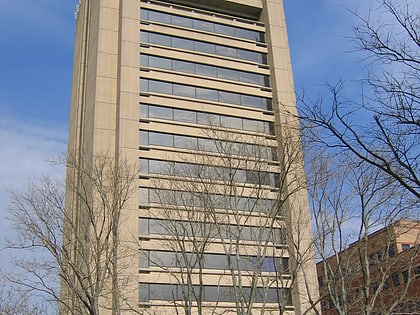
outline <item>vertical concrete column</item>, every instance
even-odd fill
[[[302,152],[300,139],[299,124],[296,116],[297,112],[292,72],[284,11],[282,0],[264,0],[264,8],[262,14],[262,20],[266,23],[267,29],[266,33],[268,46],[268,55],[272,80],[273,96],[273,108],[275,112],[276,124],[276,133],[278,138],[280,152],[283,156],[282,160],[289,168],[287,176],[287,190],[285,194],[290,195],[287,203],[285,216],[288,224],[288,228],[293,238],[293,245],[289,244],[291,255],[300,259],[291,261],[295,264],[302,264],[296,276],[293,289],[293,298],[296,314],[301,314],[309,308],[308,293],[316,301],[318,296],[316,278],[316,272],[312,246],[312,237],[309,205],[307,197],[305,173],[303,167]],[[299,257],[304,252],[307,257]],[[309,293],[306,285],[308,283]]]
[[[140,1],[136,0],[120,0],[120,30],[119,85],[117,109],[117,150],[119,151],[114,153],[123,161],[128,161],[133,169],[138,170],[139,149],[138,151],[139,142],[138,138],[139,132],[139,58],[140,48],[139,44],[140,10]],[[138,197],[137,182],[133,183],[131,198],[122,213],[121,224],[125,227],[121,231],[121,244],[120,249],[125,252],[119,263],[121,270],[121,277],[130,280],[124,284],[124,294],[123,298],[126,299],[126,303],[132,307],[138,307],[138,262],[139,258],[138,247]],[[126,314],[132,314],[131,311]]]
[[[114,153],[116,144],[117,105],[118,87],[119,33],[119,13],[120,9],[118,0],[103,0],[101,1],[92,1],[99,5],[99,9],[95,11],[96,16],[92,20],[99,24],[97,28],[98,32],[97,36],[92,38],[97,40],[97,54],[92,56],[92,64],[96,64],[96,86],[90,93],[95,93],[94,100],[93,115],[90,115],[94,121],[87,123],[94,126],[93,134],[94,142],[93,154],[106,154],[112,157]]]

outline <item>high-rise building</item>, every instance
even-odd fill
[[[299,314],[310,308],[308,294],[316,301],[316,271],[310,248],[311,234],[309,213],[302,162],[291,67],[282,0],[81,0],[78,9],[68,154],[88,160],[103,153],[116,161],[122,158],[139,167],[139,176],[129,203],[123,208],[119,240],[137,253],[134,260],[130,254],[119,260],[117,265],[126,267],[120,276],[118,292],[126,291],[127,299],[120,308],[128,315],[138,311],[145,314],[252,314]],[[102,300],[104,304],[116,296],[104,294]],[[64,289],[63,294],[73,295]]]

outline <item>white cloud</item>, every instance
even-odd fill
[[[64,176],[64,169],[50,164],[46,160],[60,153],[64,153],[66,149],[67,132],[66,127],[46,127],[35,124],[28,121],[12,118],[8,119],[2,118],[0,121],[0,232],[0,247],[4,237],[11,233],[10,228],[4,219],[7,215],[8,195],[5,189],[24,189],[27,183],[28,179],[36,179],[42,174],[49,174],[53,176]]]
[[[47,127],[39,126],[27,121],[23,121],[14,119],[8,120],[0,120],[0,154],[1,158],[0,169],[0,185],[9,184],[20,185],[24,179],[41,173],[47,171],[50,167],[45,161],[52,156],[60,152],[65,152],[67,133],[66,128],[54,127]]]

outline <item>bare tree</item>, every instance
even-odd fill
[[[35,315],[39,314],[44,315],[52,314],[56,313],[55,310],[42,301],[38,300],[29,290],[19,287],[14,286],[13,284],[2,281],[0,283],[0,313],[6,315],[22,314]]]
[[[291,287],[306,264],[313,263],[312,243],[306,241],[305,251],[297,245],[299,241],[295,231],[284,232],[290,228],[292,214],[285,214],[293,212],[296,220],[299,207],[291,205],[292,196],[306,190],[304,174],[296,170],[296,165],[302,161],[300,143],[285,142],[281,158],[277,159],[277,144],[258,136],[238,135],[211,128],[204,134],[206,141],[191,145],[192,152],[212,152],[213,154],[185,154],[174,157],[171,161],[141,160],[141,173],[151,182],[147,199],[151,202],[154,216],[146,219],[150,226],[142,228],[152,234],[161,234],[161,252],[153,252],[147,241],[139,245],[147,252],[146,267],[153,267],[165,271],[173,281],[173,287],[159,297],[174,306],[176,310],[189,315],[194,310],[201,314],[206,311],[215,314],[230,312],[237,314],[283,314],[293,306]],[[289,257],[293,257],[293,262],[289,262]],[[307,224],[306,231],[311,228]],[[293,186],[290,181],[296,181]]]
[[[414,269],[420,262],[419,248],[420,234],[420,221],[404,220],[418,218],[418,207],[415,202],[407,202],[405,190],[388,177],[383,178],[382,172],[368,163],[360,163],[357,168],[349,155],[342,155],[334,158],[323,156],[318,149],[307,161],[310,197],[313,214],[315,246],[318,260],[318,273],[322,303],[322,310],[338,314],[372,314],[376,311],[386,315],[396,312],[401,305],[415,298],[410,291],[416,278]],[[410,235],[410,248],[404,252],[396,242]],[[395,277],[399,278],[405,272],[404,280],[395,285]]]
[[[405,218],[418,222],[418,201],[420,196],[419,165],[419,148],[420,120],[419,111],[420,19],[417,1],[376,0],[371,2],[366,16],[353,11],[359,22],[354,29],[353,41],[366,62],[368,71],[367,78],[360,83],[360,93],[346,100],[344,82],[327,86],[331,94],[331,99],[310,100],[303,94],[299,99],[299,113],[303,127],[303,135],[309,183],[310,198],[315,228],[316,252],[319,260],[318,269],[321,274],[322,309],[341,314],[353,313],[370,314],[377,312],[386,314],[398,311],[401,305],[413,298],[410,291],[411,282],[415,280],[413,269],[419,263],[418,242],[418,224],[405,222]],[[396,240],[408,234],[413,234],[414,243],[411,249],[403,252],[397,247]],[[396,283],[403,270],[405,279],[404,284],[392,285],[392,278]]]
[[[117,161],[104,155],[99,155],[90,160],[74,161],[71,157],[57,161],[67,167],[68,174],[66,184],[46,176],[37,181],[30,182],[24,191],[10,191],[11,200],[9,217],[18,237],[8,241],[8,248],[19,251],[15,261],[17,271],[3,274],[4,278],[24,289],[28,289],[42,296],[46,301],[53,301],[62,314],[99,314],[101,308],[110,308],[116,315],[126,307],[126,297],[119,294],[119,287],[127,281],[122,276],[124,266],[116,266],[116,261],[123,256],[137,255],[137,252],[131,253],[128,244],[122,244],[120,237],[120,226],[124,209],[130,197],[137,174],[136,168],[123,160]],[[132,242],[136,244],[135,237]]]
[[[363,161],[378,169],[383,173],[382,177],[389,177],[406,190],[408,194],[418,199],[420,195],[419,162],[420,110],[419,87],[420,77],[420,15],[417,1],[403,0],[377,0],[372,2],[367,16],[354,12],[360,23],[354,28],[354,42],[357,50],[368,63],[368,77],[360,83],[360,93],[349,100],[343,96],[344,82],[327,86],[331,93],[331,100],[322,99],[314,103],[304,96],[300,97],[300,114],[302,121],[309,130],[317,130],[314,134],[307,133],[312,139],[330,149],[333,155],[348,151],[356,157],[355,162]]]

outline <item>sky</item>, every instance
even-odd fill
[[[7,212],[8,196],[4,189],[24,188],[28,179],[34,179],[44,174],[62,175],[64,170],[51,167],[46,161],[56,154],[65,152],[66,147],[70,100],[75,24],[74,14],[78,0],[0,0],[0,218],[5,217]],[[336,83],[339,79],[352,80],[362,77],[364,70],[358,56],[349,52],[352,48],[352,44],[348,37],[352,35],[352,28],[356,22],[355,18],[348,9],[354,10],[358,6],[361,13],[365,12],[367,0],[284,0],[295,85],[298,94],[304,89],[311,95],[315,96],[321,93],[322,87],[326,82]],[[0,231],[7,231],[5,221],[0,219]]]

